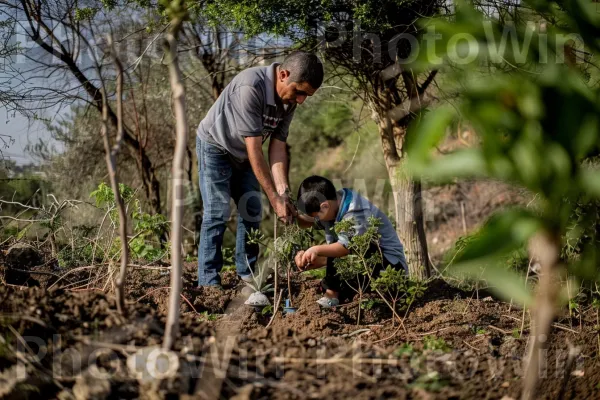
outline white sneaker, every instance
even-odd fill
[[[316,302],[322,307],[325,308],[330,308],[335,307],[339,305],[339,299],[335,298],[329,298],[325,296],[321,298]]]

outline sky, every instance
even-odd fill
[[[29,142],[37,142],[40,138],[44,140],[49,140],[50,136],[44,125],[38,122],[31,122],[26,118],[18,114],[14,115],[5,108],[0,106],[0,133],[4,135],[10,135],[15,141],[7,148],[0,148],[5,158],[14,161],[20,165],[29,163],[34,161],[32,157],[26,153],[25,148]]]

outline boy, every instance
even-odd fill
[[[318,304],[325,308],[330,308],[339,305],[340,291],[343,289],[341,279],[337,276],[333,261],[335,258],[347,256],[349,252],[350,233],[343,232],[336,234],[333,228],[336,223],[342,220],[352,219],[354,227],[351,233],[355,235],[363,234],[368,227],[368,219],[372,216],[380,219],[382,224],[379,228],[379,244],[383,257],[383,265],[379,265],[374,271],[375,275],[390,265],[397,269],[408,271],[403,247],[390,221],[384,213],[366,199],[354,191],[345,188],[337,191],[332,182],[321,176],[311,176],[302,182],[298,191],[298,210],[307,215],[299,216],[298,220],[301,227],[308,228],[314,225],[318,228],[325,230],[327,244],[315,246],[296,254],[295,261],[299,269],[304,270],[314,269],[326,266],[326,275],[321,284],[325,292],[325,296],[318,300]],[[374,246],[370,251],[378,251],[378,247]]]

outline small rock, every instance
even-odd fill
[[[264,294],[260,292],[256,292],[251,294],[245,302],[244,304],[252,306],[265,306],[270,304],[268,299],[265,294]]]
[[[502,383],[501,386],[503,388],[508,388],[510,385],[510,383],[506,381]]]
[[[308,339],[307,344],[310,347],[314,347],[316,344],[316,340],[311,338],[312,339]]]
[[[111,387],[109,380],[89,373],[86,373],[77,377],[76,382],[73,388],[73,394],[77,400],[104,400],[110,395]]]

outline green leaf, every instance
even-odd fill
[[[474,279],[484,281],[490,286],[489,289],[502,298],[507,301],[513,300],[516,304],[525,304],[525,306],[532,304],[533,298],[529,285],[525,286],[525,276],[521,275],[514,271],[508,269],[499,263],[494,264],[482,269],[481,267],[483,260],[467,262],[451,267],[450,274],[458,276],[468,276]]]
[[[487,166],[482,153],[476,149],[465,149],[439,158],[427,165],[417,162],[413,162],[411,158],[408,159],[407,169],[412,175],[419,176],[423,176],[437,182],[442,182],[451,180],[456,178],[467,177],[473,178],[486,176]]]
[[[583,189],[588,193],[596,197],[600,197],[600,171],[595,170],[591,169],[586,169],[580,171],[579,178],[580,184]]]
[[[502,256],[509,252],[517,249],[525,244],[529,238],[543,226],[542,221],[536,216],[527,210],[523,209],[515,209],[506,211],[491,218],[479,232],[474,239],[467,244],[462,252],[456,258],[457,263],[465,262],[492,256]]]
[[[445,137],[447,129],[455,117],[455,110],[449,107],[442,107],[432,112],[427,113],[416,125],[414,131],[407,135],[407,152],[415,162],[423,162],[429,159],[432,151],[441,141]]]

